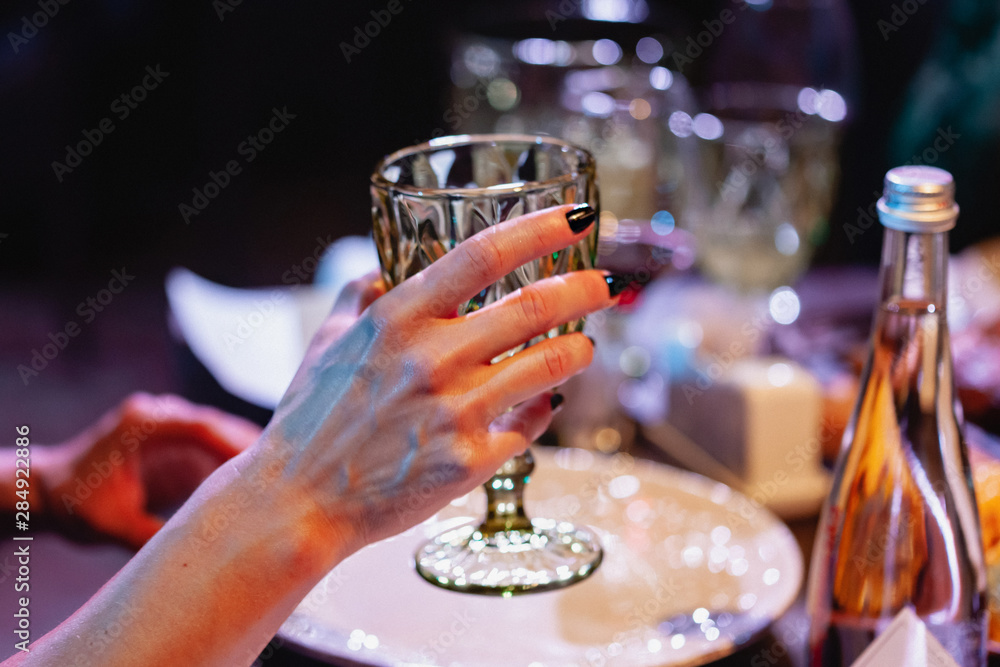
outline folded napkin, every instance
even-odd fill
[[[957,663],[941,644],[928,630],[924,622],[914,614],[911,608],[907,607],[900,612],[885,630],[854,662],[853,667],[958,667]]]
[[[378,265],[374,245],[370,239],[347,237],[332,244],[323,255],[316,273],[316,285],[288,285],[265,288],[245,289],[229,287],[212,282],[186,269],[174,268],[166,278],[166,290],[172,318],[181,336],[192,352],[224,389],[236,396],[261,407],[274,409],[302,360],[309,341],[331,308],[340,290],[346,283],[367,273]]]

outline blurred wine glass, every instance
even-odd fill
[[[698,148],[688,169],[693,175],[686,222],[698,241],[698,264],[710,278],[745,292],[762,291],[793,283],[807,269],[814,248],[828,235],[830,212],[839,177],[839,147],[842,129],[849,116],[856,71],[855,37],[849,12],[842,0],[750,0],[738,3],[713,44],[705,50],[705,75],[697,93],[700,112],[692,117],[678,112],[668,122],[672,132],[694,140]]]
[[[828,229],[828,217],[839,176],[838,148],[841,123],[846,115],[846,103],[838,91],[760,83],[722,83],[711,86],[705,95],[705,111],[692,118],[675,117],[670,125],[679,133],[694,137],[699,147],[699,178],[695,183],[686,219],[697,240],[699,266],[708,277],[745,292],[768,291],[794,282],[807,267],[815,245],[822,241]]]
[[[642,267],[647,279],[675,265],[652,256],[651,245],[678,246],[676,240],[663,241],[677,229],[686,205],[690,159],[680,153],[697,147],[668,131],[666,121],[674,111],[695,112],[694,96],[685,77],[669,66],[676,39],[671,31],[678,23],[643,0],[585,0],[573,3],[505,3],[501,14],[479,5],[475,20],[455,39],[451,63],[452,97],[443,117],[449,133],[481,132],[534,133],[559,137],[589,151],[597,160],[602,199],[601,237],[598,264],[618,271]]]

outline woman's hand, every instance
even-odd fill
[[[418,275],[378,299],[339,337],[346,324],[336,313],[326,321],[268,427],[255,444],[218,469],[150,542],[75,615],[11,660],[9,664],[60,665],[82,660],[109,666],[149,664],[218,665],[250,664],[305,595],[335,564],[364,545],[412,526],[490,477],[505,460],[524,449],[546,427],[551,413],[548,390],[584,368],[593,355],[590,341],[580,333],[547,339],[493,365],[491,359],[556,326],[612,304],[608,282],[600,271],[583,271],[541,281],[471,314],[455,318],[456,307],[522,264],[580,241],[586,230],[567,225],[568,206],[539,212],[498,225],[466,241]],[[88,506],[92,524],[115,531],[115,512],[127,524],[144,521],[144,492],[134,458],[115,468],[117,491],[107,481],[93,492],[108,493],[106,500]],[[123,416],[111,416],[87,439],[105,453],[121,449]],[[82,446],[58,488],[71,494],[78,476],[91,474],[94,448]],[[153,433],[136,451],[151,452]],[[223,457],[240,447],[218,448]],[[212,438],[232,444],[232,437]]]
[[[593,211],[564,206],[534,213],[491,228],[467,240],[431,266],[375,301],[344,336],[331,345],[337,318],[325,322],[259,444],[238,462],[242,475],[255,474],[306,494],[328,521],[341,558],[367,543],[392,535],[427,518],[453,498],[466,493],[489,478],[504,461],[523,450],[547,427],[551,414],[549,390],[585,368],[592,358],[592,343],[580,332],[548,339],[494,365],[493,358],[561,324],[613,304],[604,274],[597,271],[580,271],[540,281],[478,311],[455,318],[457,307],[519,266],[581,240],[592,223]],[[587,227],[575,233],[568,222],[568,216],[590,218]]]
[[[138,549],[162,526],[163,520],[155,513],[178,507],[198,485],[222,463],[249,447],[259,437],[260,428],[246,420],[209,407],[197,406],[177,396],[133,394],[87,429],[62,445],[34,450],[32,470],[40,477],[45,492],[42,510],[64,532],[79,539],[113,539]]]

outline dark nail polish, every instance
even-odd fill
[[[596,219],[596,213],[590,205],[585,203],[576,206],[566,214],[567,220],[571,229],[575,233],[580,233],[592,225]]]
[[[550,398],[550,406],[553,411],[557,409],[565,400],[563,395],[558,393],[554,393]]]
[[[617,296],[626,290],[630,285],[633,279],[632,275],[622,274],[608,274],[605,278],[608,287],[609,293],[612,298]]]

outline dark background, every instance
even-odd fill
[[[36,0],[7,0],[0,9],[0,445],[12,444],[14,424],[30,424],[34,443],[56,442],[77,432],[132,391],[173,392],[240,411],[170,335],[163,281],[168,268],[181,265],[220,283],[239,286],[280,284],[283,274],[330,240],[370,230],[367,176],[380,156],[445,130],[450,42],[463,27],[560,6],[558,1],[401,0],[404,9],[348,64],[339,46],[388,4],[384,0],[220,3],[153,0],[71,0],[15,53],[7,35],[22,30],[22,18],[40,11]],[[870,204],[886,170],[927,144],[926,137],[893,142],[899,117],[915,98],[914,75],[929,56],[981,52],[997,30],[996,11],[980,0],[928,0],[887,40],[877,22],[888,19],[899,0],[848,0],[857,78],[846,92],[851,111],[842,148],[842,176],[827,241],[817,250],[816,264],[871,264],[876,261],[882,235],[868,232],[851,243],[841,229]],[[967,131],[961,110],[928,122],[931,139],[936,123],[953,124],[964,138],[937,163],[956,174],[963,213],[952,244],[957,249],[992,234],[998,177],[996,134]],[[124,270],[136,278],[28,384],[16,371],[70,322],[81,323],[78,306],[107,286],[113,270]],[[681,44],[731,4],[731,0],[650,1],[653,28]],[[244,170],[188,225],[177,207],[234,158]],[[51,165],[108,116],[116,128],[59,183]],[[241,142],[267,124],[276,106],[296,117],[250,165],[236,151]],[[124,121],[110,111],[113,100],[141,82],[147,65],[170,73]],[[714,46],[686,72],[695,85],[706,82]],[[763,653],[757,644],[725,664],[744,664]],[[59,550],[53,550],[50,583],[65,573]],[[299,657],[285,655],[268,664],[307,664]],[[976,109],[998,119],[1000,110],[986,103]],[[71,608],[49,610],[54,626]],[[264,411],[245,411],[260,420]]]
[[[225,284],[241,286],[280,284],[282,274],[322,244],[346,234],[367,234],[370,225],[367,178],[373,164],[387,152],[449,129],[443,115],[449,92],[449,44],[465,26],[524,11],[540,13],[559,2],[459,2],[452,0],[400,0],[404,9],[348,64],[340,47],[387,2],[242,2],[219,14],[225,0],[171,3],[151,0],[70,1],[15,53],[8,34],[22,31],[22,18],[40,11],[36,0],[13,0],[0,8],[0,133],[0,319],[0,376],[4,421],[35,419],[46,436],[63,437],[131,390],[187,391],[169,335],[162,286],[166,270],[178,265]],[[857,206],[868,207],[891,161],[889,136],[917,67],[934,47],[953,3],[926,3],[887,42],[876,23],[890,16],[892,1],[852,1],[857,71],[843,151],[843,176],[828,240],[818,251],[816,263],[870,263],[876,260],[881,234],[866,234],[851,245],[840,228],[856,219]],[[16,369],[68,322],[78,320],[77,305],[106,286],[113,270],[123,267],[137,278],[38,376],[25,385]],[[680,43],[732,2],[651,2],[650,23]],[[234,158],[244,169],[187,225],[177,208]],[[116,128],[59,183],[51,165],[108,116]],[[240,143],[267,124],[275,107],[296,117],[250,165],[236,151]],[[111,112],[112,101],[142,81],[147,65],[170,73],[124,121]],[[987,234],[991,223],[970,203],[978,186],[964,191],[961,246]],[[696,86],[705,75],[706,56],[686,72]],[[962,169],[959,150],[944,155],[939,167]]]
[[[382,154],[449,127],[441,117],[448,91],[448,46],[451,35],[499,7],[514,13],[517,3],[473,3],[448,0],[401,0],[404,10],[348,64],[339,48],[385,1],[267,3],[243,2],[221,15],[210,0],[183,3],[109,0],[90,4],[69,2],[15,54],[7,38],[0,45],[0,118],[3,134],[1,234],[0,278],[13,281],[75,283],[126,262],[150,271],[181,263],[214,278],[265,284],[277,278],[268,269],[283,269],[312,249],[316,235],[365,233],[368,223],[366,180],[371,167]],[[948,3],[928,3],[886,42],[875,23],[890,14],[889,2],[854,2],[861,82],[854,103],[853,123],[844,150],[846,191],[858,182],[870,194],[887,166],[886,140],[912,74],[931,45]],[[188,226],[176,210],[236,153],[238,143],[265,125],[274,106],[298,115],[289,128]],[[729,3],[652,2],[651,20],[661,20],[660,30],[681,42]],[[50,164],[108,115],[117,127],[78,168],[58,182]],[[123,121],[108,110],[114,98],[141,82],[145,67],[158,65],[171,74]],[[21,18],[39,10],[35,1],[4,2],[0,23],[4,34],[21,29]],[[697,81],[705,58],[686,71]],[[831,260],[856,260],[845,250]]]

